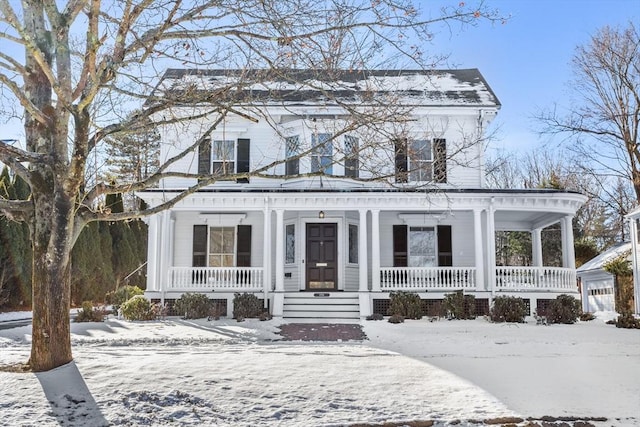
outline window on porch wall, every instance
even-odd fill
[[[192,267],[246,267],[251,266],[251,225],[239,225],[235,227],[209,227],[205,225],[194,225],[193,232],[193,250]]]
[[[409,227],[406,225],[393,225],[393,267],[421,267],[452,266],[452,257],[451,226],[447,225],[440,225],[436,227]]]

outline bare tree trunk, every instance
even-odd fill
[[[37,208],[32,224],[33,248],[33,273],[32,277],[33,299],[33,329],[31,356],[28,363],[33,371],[46,371],[70,362],[72,358],[70,336],[70,320],[69,316],[70,304],[70,246],[73,212],[73,203],[59,190],[53,199],[50,194],[33,193]]]

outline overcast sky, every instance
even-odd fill
[[[460,68],[479,68],[503,105],[495,123],[500,126],[499,140],[494,143],[495,147],[511,150],[524,150],[543,141],[536,132],[537,123],[530,118],[539,109],[552,108],[555,102],[560,106],[567,106],[567,83],[572,77],[570,62],[576,46],[588,43],[591,36],[600,28],[606,25],[626,27],[629,21],[640,23],[640,0],[485,0],[487,4],[512,17],[505,25],[484,25],[474,28],[468,28],[450,38],[448,33],[440,35],[435,41],[435,47],[444,49],[451,54],[450,62]],[[428,8],[426,0],[422,8]]]

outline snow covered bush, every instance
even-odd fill
[[[493,306],[490,311],[490,317],[491,321],[496,322],[524,323],[524,319],[527,314],[527,309],[524,301],[522,298],[509,296],[499,296],[494,299]]]
[[[422,319],[422,306],[420,297],[417,293],[405,291],[394,291],[390,293],[390,303],[388,313],[392,316],[396,315],[401,316],[404,318],[413,319]]]
[[[174,308],[175,312],[181,315],[186,319],[194,319],[205,318],[209,316],[212,310],[212,304],[210,299],[206,295],[198,293],[184,293],[179,299],[175,301]]]
[[[152,303],[142,295],[135,295],[121,305],[120,309],[125,319],[137,321],[138,320],[153,320],[156,316],[156,312],[155,305]]]
[[[552,300],[547,311],[547,319],[548,323],[552,323],[572,324],[576,322],[582,313],[580,301],[573,297],[568,295],[563,294],[558,296],[555,300]]]
[[[382,320],[384,319],[383,315],[378,313],[374,313],[366,317],[366,320],[373,321],[377,321]]]
[[[448,318],[465,320],[466,319],[476,319],[475,310],[475,296],[471,295],[464,295],[463,291],[459,290],[454,293],[446,294],[444,300],[444,307],[447,313]]]
[[[140,287],[134,286],[126,285],[106,294],[106,300],[107,304],[112,304],[114,312],[118,310],[122,304],[134,296],[139,295],[143,295],[144,291]]]
[[[94,307],[92,301],[84,301],[81,306],[81,309],[79,310],[75,319],[75,322],[102,322],[107,311],[100,307]]]
[[[617,328],[636,329],[640,329],[640,319],[636,318],[630,311],[625,311],[624,313],[620,314],[614,322]]]
[[[390,316],[388,322],[394,324],[403,323],[405,319],[402,315],[395,314]]]
[[[235,293],[233,301],[233,316],[235,319],[254,318],[258,318],[265,310],[262,302],[256,295],[249,293]]]

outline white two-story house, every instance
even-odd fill
[[[234,293],[255,293],[274,316],[357,318],[376,312],[386,314],[391,291],[416,291],[424,301],[425,315],[437,311],[445,294],[460,290],[475,297],[477,314],[487,313],[492,299],[499,295],[517,295],[529,302],[531,311],[562,293],[577,294],[571,218],[586,199],[578,193],[550,190],[500,190],[485,188],[483,160],[485,149],[484,130],[500,110],[500,102],[477,69],[421,71],[395,70],[360,70],[324,75],[308,70],[271,71],[170,69],[164,74],[155,93],[158,97],[198,92],[200,103],[181,106],[175,114],[193,119],[159,127],[162,139],[161,162],[177,157],[167,170],[175,172],[157,187],[137,194],[150,206],[157,206],[207,177],[216,178],[169,209],[150,218],[146,297],[169,304],[186,292],[201,292],[219,303],[231,316]],[[495,233],[499,230],[529,231],[532,237],[533,266],[496,265]],[[546,227],[559,223],[562,231],[562,260],[554,267],[543,265],[541,234]]]

